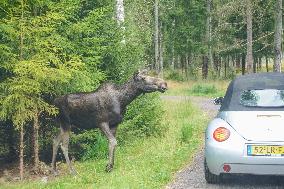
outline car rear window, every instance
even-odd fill
[[[240,102],[243,106],[258,107],[284,107],[284,90],[270,89],[262,89],[260,90],[246,90],[241,93]]]

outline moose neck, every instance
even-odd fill
[[[136,98],[140,95],[142,94],[142,92],[137,86],[137,85],[133,79],[132,79],[127,82],[128,83],[123,84],[120,88],[120,99],[121,105],[123,109],[129,104]]]

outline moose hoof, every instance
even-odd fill
[[[113,169],[113,165],[109,164],[106,166],[105,172],[106,171],[107,172],[111,172]]]

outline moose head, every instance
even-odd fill
[[[152,77],[148,75],[146,70],[142,70],[144,71],[139,71],[134,74],[133,78],[136,83],[137,83],[137,87],[144,93],[149,93],[153,92],[158,91],[163,93],[168,89],[167,84],[164,80],[160,78]]]

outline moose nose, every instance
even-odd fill
[[[164,82],[161,86],[162,91],[163,90],[167,90],[168,88],[167,89],[167,84],[165,83]]]

